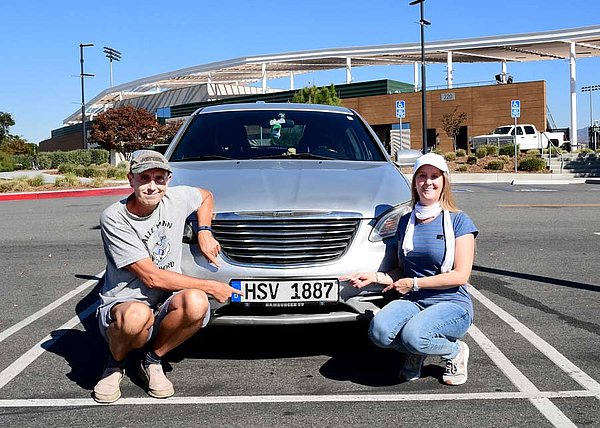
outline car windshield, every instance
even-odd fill
[[[200,113],[193,118],[170,157],[170,161],[212,160],[281,159],[307,159],[365,161],[384,161],[385,158],[379,146],[362,121],[356,115],[343,113],[289,110],[243,110]]]

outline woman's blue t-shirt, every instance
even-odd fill
[[[443,227],[443,215],[439,215],[431,222],[415,224],[413,243],[414,250],[405,255],[401,248],[410,214],[405,215],[400,219],[397,232],[398,246],[398,261],[404,272],[404,277],[426,277],[440,274],[445,252],[445,245]],[[427,307],[440,302],[455,302],[468,310],[473,320],[473,308],[471,299],[465,285],[442,290],[436,289],[420,289],[415,292],[408,293],[404,298],[417,303],[423,307]],[[454,228],[455,238],[471,233],[476,237],[479,232],[472,221],[466,213],[460,211],[449,213]]]

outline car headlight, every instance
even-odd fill
[[[396,232],[400,218],[405,214],[411,211],[410,203],[407,203],[393,208],[382,215],[378,220],[370,234],[369,241],[374,242],[378,242],[384,239],[394,236]]]

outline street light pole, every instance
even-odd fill
[[[85,47],[93,47],[95,44],[88,43],[86,44],[80,44],[80,67],[81,89],[81,106],[82,128],[82,136],[83,148],[86,149],[88,148],[87,140],[86,125],[86,111],[85,102],[84,79],[86,77],[91,77],[95,75],[89,74],[84,73],[84,60],[83,51]]]
[[[110,66],[110,87],[112,88],[113,84],[113,80],[112,65],[113,60],[117,61],[121,61],[122,54],[118,51],[110,47],[104,47],[104,52],[107,58],[109,58]]]
[[[424,28],[432,23],[424,19],[424,0],[414,0],[409,3],[410,6],[418,4],[420,5],[420,32],[421,54],[421,90],[422,94],[421,98],[422,110],[422,137],[423,141],[422,146],[422,151],[424,155],[427,151],[427,120],[426,97],[426,79],[425,56],[425,51]]]

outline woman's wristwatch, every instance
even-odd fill
[[[419,290],[421,288],[418,285],[418,281],[417,277],[413,277],[412,291],[415,292]]]

